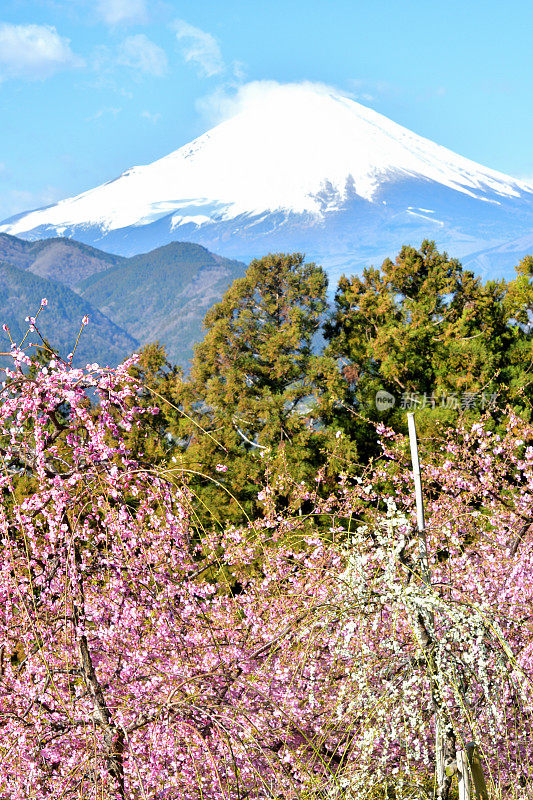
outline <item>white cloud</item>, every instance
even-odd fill
[[[224,72],[225,66],[218,43],[212,35],[178,18],[171,25],[181,46],[185,60],[195,65],[199,74],[203,77],[210,77]]]
[[[97,7],[97,11],[102,20],[107,24],[112,26],[116,25],[125,24],[141,23],[146,21],[147,17],[146,0],[98,0]]]
[[[162,114],[157,112],[158,113],[152,113],[147,110],[143,110],[141,113],[141,117],[147,120],[153,124],[157,124],[162,118]]]
[[[146,74],[160,77],[166,74],[168,67],[168,62],[164,50],[152,41],[145,34],[138,34],[126,38],[119,47],[117,61],[120,64],[125,65]]]
[[[0,78],[13,77],[19,77],[34,80],[43,79],[62,69],[84,65],[83,61],[71,51],[69,40],[59,35],[53,26],[30,24],[19,25],[4,23],[0,25]]]
[[[214,125],[239,113],[244,110],[254,106],[260,106],[264,103],[265,97],[273,91],[279,92],[280,88],[287,93],[291,93],[297,87],[308,86],[325,94],[329,94],[338,90],[324,83],[306,81],[289,83],[281,83],[271,80],[257,80],[235,87],[219,87],[212,92],[196,101],[196,106],[198,110],[206,119],[209,124]],[[342,94],[348,94],[345,90]]]

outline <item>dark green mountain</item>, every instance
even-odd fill
[[[150,252],[125,259],[117,266],[89,277],[79,285],[78,290],[81,295],[143,344],[157,340],[166,346],[168,356],[172,362],[186,366],[192,355],[193,344],[202,338],[202,322],[209,307],[220,299],[233,280],[244,275],[246,267],[243,263],[217,256],[200,245],[182,242],[174,242]]]
[[[13,341],[20,344],[28,328],[25,317],[35,315],[39,309],[42,297],[47,297],[48,305],[40,314],[37,322],[40,332],[59,352],[63,358],[73,350],[83,317],[89,315],[89,324],[84,328],[76,350],[74,364],[81,365],[95,361],[103,365],[118,363],[140,347],[135,339],[115,324],[89,302],[64,285],[52,280],[40,277],[29,271],[0,261],[0,349],[7,352],[11,347],[7,334],[1,328],[5,323],[9,328]],[[31,333],[25,343],[39,341],[36,333]],[[1,360],[2,366],[9,362],[4,356]],[[23,256],[23,247],[19,251]]]

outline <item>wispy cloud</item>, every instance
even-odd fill
[[[147,110],[143,110],[140,116],[155,125],[159,123],[162,118],[162,114],[157,112],[155,113],[150,112]]]
[[[30,191],[19,189],[11,189],[2,192],[0,199],[0,219],[4,220],[14,214],[31,209],[48,205],[59,200],[63,195],[58,188],[51,186],[47,186],[35,191]]]
[[[117,64],[125,65],[142,73],[160,77],[166,74],[168,69],[168,61],[165,51],[151,40],[144,34],[138,34],[126,38],[118,48]]]
[[[175,32],[186,62],[193,64],[201,77],[210,77],[221,73],[226,69],[218,42],[211,34],[180,19],[176,19],[171,26]]]
[[[0,27],[0,79],[11,78],[23,78],[31,80],[41,80],[63,69],[82,66],[84,61],[71,51],[69,39],[60,36],[55,27],[46,25],[28,24],[16,24],[2,23]]]
[[[387,82],[383,81],[377,81],[356,79],[352,79],[347,82],[350,87],[352,96],[357,100],[364,102],[372,103],[385,96],[394,96],[398,94],[398,88]]]
[[[234,78],[239,82],[243,82],[246,77],[246,67],[245,63],[237,60],[232,62],[232,70]]]
[[[118,107],[103,107],[96,112],[92,115],[86,118],[86,121],[95,121],[109,115],[115,118],[120,112],[121,114],[122,109]]]
[[[147,20],[147,10],[145,0],[98,0],[96,7],[97,12],[101,19],[107,24],[111,26],[126,24],[142,23]]]

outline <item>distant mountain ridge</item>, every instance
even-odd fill
[[[193,344],[201,339],[203,320],[210,306],[219,300],[234,279],[243,275],[246,268],[244,264],[215,255],[199,245],[181,242],[174,242],[147,253],[135,256],[106,271],[94,274],[79,285],[80,294],[143,343],[157,341],[165,344],[169,358],[174,363],[185,366],[193,355]]]
[[[129,259],[111,254],[69,239],[51,239],[31,242],[0,233],[0,324],[7,323],[14,341],[20,341],[27,329],[24,318],[37,312],[42,297],[48,297],[48,305],[39,318],[39,328],[64,357],[73,349],[83,315],[89,315],[90,323],[84,330],[77,348],[75,362],[79,364],[96,361],[102,364],[118,363],[144,344],[158,340],[165,345],[170,361],[186,367],[192,355],[194,343],[200,339],[203,319],[210,305],[219,300],[231,282],[245,273],[246,265],[216,255],[196,244],[177,242]],[[0,330],[0,349],[6,349],[9,341],[5,333]]]
[[[139,342],[104,315],[93,305],[82,298],[67,286],[16,267],[0,260],[0,325],[7,324],[13,342],[20,343],[24,337],[28,328],[25,318],[36,314],[44,296],[49,304],[39,315],[38,326],[40,332],[64,359],[73,349],[81,326],[81,321],[85,314],[89,316],[90,324],[84,328],[76,349],[74,363],[79,366],[95,362],[105,365],[117,364],[138,349]],[[0,350],[8,351],[10,346],[9,338],[6,332],[0,329]],[[26,343],[42,344],[36,333],[30,333]],[[0,361],[2,365],[10,362],[4,356]]]
[[[274,85],[255,100],[250,100],[240,112],[183,147],[148,165],[133,167],[112,181],[43,209],[18,215],[0,226],[4,232],[29,238],[69,237],[128,256],[166,244],[176,239],[193,241],[233,259],[246,260],[273,251],[300,251],[327,268],[333,283],[341,272],[357,270],[370,263],[377,264],[407,243],[418,244],[427,237],[486,276],[503,277],[522,255],[523,240],[533,229],[533,186],[476,163],[414,133],[339,92],[317,84]]]
[[[0,258],[16,267],[28,270],[34,274],[61,282],[73,289],[84,279],[96,273],[124,263],[126,259],[121,256],[105,252],[79,242],[58,237],[42,240],[28,241],[0,232]]]

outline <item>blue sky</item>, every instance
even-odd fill
[[[2,0],[0,11],[0,218],[89,189],[134,165],[149,162],[183,145],[216,122],[225,101],[248,82],[265,80],[290,81],[312,80],[333,85],[410,129],[479,162],[512,175],[533,179],[533,64],[530,35],[533,25],[533,6],[528,2],[482,0],[429,2],[425,0],[331,0],[324,2],[297,0],[217,0],[196,0],[195,4],[166,0]]]

